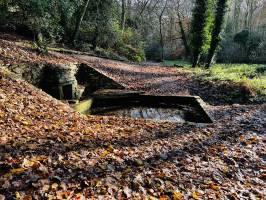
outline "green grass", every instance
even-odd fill
[[[255,91],[261,94],[266,95],[266,73],[260,73],[256,70],[261,67],[261,65],[249,64],[217,64],[212,66],[208,71],[207,69],[207,75],[204,71],[200,73],[203,73],[206,79],[215,80],[231,80],[237,82],[242,82]]]
[[[174,65],[183,66],[188,66],[186,67],[191,66],[190,62],[183,60],[164,60],[164,65],[167,66],[176,66]]]
[[[266,72],[261,72],[260,73],[258,69],[262,67],[262,65],[254,64],[217,64],[213,65],[210,69],[198,68],[191,68],[191,64],[182,60],[177,60],[175,61],[165,61],[165,65],[170,66],[174,66],[175,64],[179,65],[184,66],[184,70],[191,72],[196,75],[199,76],[204,79],[209,80],[221,80],[225,81],[230,80],[236,82],[240,82],[246,85],[252,89],[253,91],[263,95],[266,95]],[[184,65],[181,64],[184,63]]]

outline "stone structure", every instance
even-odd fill
[[[104,92],[94,93],[92,97],[80,102],[80,103],[73,105],[74,110],[83,114],[108,115],[127,117],[150,119],[157,121],[187,122],[202,123],[212,123],[214,122],[212,118],[204,108],[205,104],[201,98],[196,96],[166,96],[150,95],[139,93],[135,91],[129,92],[131,91],[116,91],[114,90],[106,93]]]
[[[56,98],[62,100],[69,100],[78,99],[80,95],[78,93],[77,85],[77,81],[75,76],[77,69],[76,65],[75,64],[69,65],[46,65],[43,70],[42,79],[40,86],[44,91]]]
[[[25,80],[29,83],[37,87],[39,87],[42,79],[42,74],[45,64],[35,63],[30,63],[32,64],[26,63],[22,63],[15,65],[11,65],[7,67],[8,69],[20,78],[24,79]]]
[[[52,96],[60,100],[73,100],[86,99],[90,97],[95,91],[102,89],[125,89],[125,87],[121,85],[109,77],[100,72],[93,68],[85,64],[76,65],[75,63],[71,64],[60,64],[38,63],[34,64],[22,63],[21,64],[9,66],[8,69],[20,78],[21,78],[41,89]]]

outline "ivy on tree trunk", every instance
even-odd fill
[[[214,27],[212,33],[212,37],[210,47],[208,54],[206,63],[205,67],[208,68],[210,67],[216,50],[221,40],[220,35],[225,16],[227,0],[217,0],[217,4],[215,16]]]
[[[208,1],[206,0],[198,0],[195,2],[195,6],[193,10],[192,30],[191,32],[192,34],[192,41],[191,39],[192,46],[193,62],[192,67],[196,67],[199,61],[201,51],[204,44],[204,29],[206,25],[207,20],[206,19],[206,15],[208,7]]]

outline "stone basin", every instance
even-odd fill
[[[160,122],[160,121],[173,122],[178,122],[182,123],[185,122],[185,114],[184,110],[176,108],[159,108],[153,107],[155,108],[150,107],[132,106],[133,107],[123,108],[119,108],[112,110],[100,113],[95,113],[99,115],[110,116],[114,116],[127,118],[142,119],[152,120]]]
[[[212,123],[213,121],[209,115],[204,109],[204,103],[200,97],[194,96],[171,96],[151,95],[145,94],[141,92],[122,90],[104,90],[95,92],[91,97],[73,106],[75,110],[81,113],[85,114],[107,116],[113,116],[125,118],[143,119],[157,121],[177,122],[181,123],[185,122],[204,123]]]

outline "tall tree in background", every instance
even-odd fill
[[[125,28],[126,14],[126,0],[122,0],[121,7],[121,28],[123,34]]]
[[[212,37],[210,47],[208,54],[206,63],[205,67],[208,68],[209,68],[213,59],[215,52],[215,51],[221,40],[220,35],[220,33],[222,29],[222,24],[223,26],[226,10],[226,8],[227,0],[217,0],[217,3],[215,16],[214,27],[212,33]]]
[[[168,0],[165,0],[165,3],[160,13],[159,18],[159,25],[160,37],[161,53],[161,61],[165,60],[164,59],[164,44],[163,29],[163,15],[165,11],[167,6]]]
[[[233,29],[234,33],[238,32],[240,24],[239,26],[239,21],[241,20],[239,20],[241,12],[241,5],[243,1],[244,0],[236,0],[234,1],[233,16]]]
[[[196,0],[195,5],[193,10],[192,29],[191,31],[192,37],[191,43],[192,47],[192,52],[193,56],[192,67],[196,67],[199,63],[200,57],[204,49],[207,45],[208,38],[209,38],[208,32],[208,28],[210,25],[209,6],[209,1],[207,0]]]
[[[183,19],[180,12],[180,0],[178,0],[177,3],[177,9],[176,7],[178,21],[179,29],[180,27],[181,38],[183,42],[183,44],[185,48],[185,57],[188,58],[190,54],[190,48],[188,43],[187,36],[185,32],[185,29],[183,23]]]
[[[99,0],[97,1],[95,1],[96,9],[95,28],[94,34],[92,42],[92,49],[95,50],[96,50],[96,48],[98,44],[99,33],[100,31],[99,32],[100,28],[100,14],[99,5],[100,7],[99,3],[100,4]]]
[[[74,44],[76,39],[78,35],[79,30],[82,22],[87,10],[90,0],[86,0],[86,2],[83,8],[82,13],[78,19],[77,19],[74,32],[73,34],[72,41],[70,41]]]
[[[2,21],[5,21],[3,20],[7,17],[8,5],[8,1],[6,0],[1,0],[0,3],[0,25]]]
[[[188,43],[187,38],[183,24],[182,19],[180,15],[180,13],[178,13],[178,19],[179,19],[178,23],[180,28],[181,36],[183,43],[183,44],[185,48],[185,57],[188,58],[190,54],[190,48]]]

